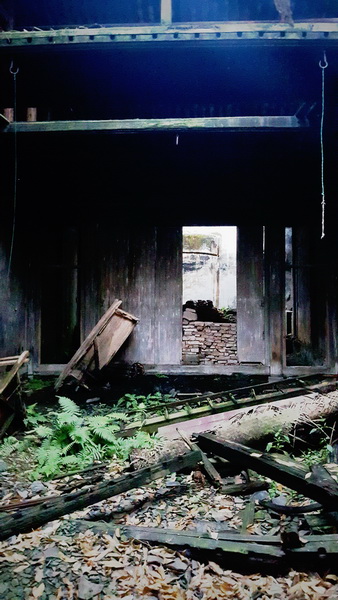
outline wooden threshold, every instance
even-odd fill
[[[248,116],[193,118],[136,119],[116,120],[84,120],[62,121],[18,122],[8,124],[3,130],[6,133],[48,133],[71,132],[104,132],[121,133],[166,132],[173,131],[177,132],[192,131],[246,131],[251,130],[260,131],[293,130],[308,127],[307,122],[299,119],[294,115],[289,116]]]

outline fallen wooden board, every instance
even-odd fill
[[[270,393],[250,395],[239,398],[230,398],[233,394],[250,389],[248,387],[209,394],[204,394],[180,401],[176,400],[168,403],[151,407],[151,411],[170,409],[182,406],[181,410],[161,416],[157,415],[151,416],[145,415],[143,419],[130,423],[123,430],[129,435],[141,427],[146,431],[152,432],[160,430],[161,436],[167,439],[173,439],[177,438],[176,425],[180,423],[180,429],[188,435],[199,432],[207,431],[220,424],[226,419],[228,420],[240,410],[247,411],[258,405],[269,404],[283,407],[283,400],[286,406],[297,397],[301,400],[305,392],[314,393],[326,393],[337,389],[337,382],[335,378],[328,378],[327,380],[316,384],[299,387],[288,388]],[[250,390],[259,389],[269,384],[258,384],[258,386],[251,386]],[[191,408],[189,403],[204,403],[204,405]],[[215,402],[220,398],[222,402]]]
[[[15,511],[11,514],[0,514],[0,539],[5,539],[13,535],[28,532],[52,520],[94,504],[102,500],[145,485],[152,481],[184,469],[194,467],[201,459],[200,452],[192,451],[174,458],[123,476],[110,481],[105,481],[94,486],[89,489],[76,492],[72,494],[63,495],[33,507]]]
[[[258,451],[235,442],[222,440],[211,434],[202,434],[198,436],[198,443],[202,450],[206,452],[210,452],[223,457],[237,464],[253,470],[260,474],[270,478],[318,502],[328,509],[333,509],[337,506],[338,500],[338,484],[332,479],[331,485],[327,487],[323,487],[319,478],[315,478],[311,471],[304,475],[303,469],[298,466],[296,462],[291,466],[290,459],[286,460],[272,458],[269,454]]]
[[[244,538],[239,534],[234,534],[229,539],[228,534],[217,532],[216,538],[188,530],[184,531],[180,531],[173,529],[133,526],[116,526],[101,522],[93,522],[81,521],[81,528],[113,534],[118,530],[124,537],[136,539],[140,541],[154,542],[170,546],[187,547],[194,548],[199,550],[216,551],[239,555],[246,555],[251,557],[282,558],[284,554],[281,548],[265,543],[258,543],[259,536],[255,536],[255,540],[249,540],[249,535]]]
[[[328,557],[336,559],[338,555],[338,534],[310,535],[303,538],[302,547],[296,548],[288,548],[283,550],[280,536],[263,536],[235,533],[231,533],[224,531],[212,531],[212,522],[210,528],[212,534],[202,534],[193,530],[178,531],[174,529],[136,526],[130,525],[118,526],[103,522],[95,522],[79,520],[76,527],[83,531],[90,530],[99,533],[106,533],[113,535],[118,532],[123,537],[175,547],[188,547],[203,551],[219,551],[231,555],[268,560],[284,559],[296,555],[306,558]]]
[[[59,376],[55,384],[55,390],[59,389],[67,377],[72,377],[78,380],[79,384],[86,385],[86,381],[92,377],[93,373],[97,372],[107,365],[131,333],[138,321],[136,317],[120,309],[121,300],[115,300],[111,306],[101,318],[86,338]]]

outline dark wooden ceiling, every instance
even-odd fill
[[[134,23],[155,23],[160,21],[160,0],[94,0],[54,0],[50,2],[43,0],[35,0],[31,2],[24,0],[2,0],[2,4],[13,14],[15,28],[34,27],[57,27],[101,24]],[[249,0],[193,0],[173,0],[173,20],[177,22],[203,21],[250,20],[278,20],[279,16],[275,8],[273,0],[258,0],[254,2]],[[294,19],[307,19],[338,18],[337,0],[294,0],[292,3]]]

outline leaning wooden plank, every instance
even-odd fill
[[[22,367],[24,363],[26,363],[29,356],[29,352],[27,351],[23,351],[17,358],[17,359],[10,370],[4,375],[0,381],[0,394],[2,394],[8,385],[16,375],[21,367]]]
[[[152,481],[183,469],[194,467],[201,459],[200,452],[189,452],[175,458],[120,477],[114,480],[101,482],[88,490],[82,490],[71,494],[67,494],[34,507],[28,508],[22,511],[18,510],[0,517],[0,539],[5,539],[13,535],[30,531],[50,521],[70,513],[84,508],[105,499],[145,485]]]
[[[311,478],[311,472],[304,475],[303,469],[298,468],[296,461],[292,467],[289,460],[275,459],[266,453],[263,453],[238,443],[220,439],[211,434],[203,434],[198,436],[198,443],[203,451],[212,452],[227,459],[236,464],[244,466],[255,471],[260,474],[270,478],[320,503],[326,508],[336,508],[338,500],[338,483],[327,490]]]
[[[188,530],[183,532],[173,529],[165,529],[149,527],[125,526],[116,527],[107,523],[98,522],[94,523],[85,521],[80,521],[81,529],[86,528],[98,532],[103,532],[114,534],[117,528],[123,536],[141,541],[153,542],[170,546],[186,547],[194,548],[199,550],[216,551],[239,555],[250,555],[250,557],[263,557],[280,558],[284,556],[283,550],[275,545],[271,545],[257,542],[265,536],[255,536],[257,541],[243,541],[243,537],[239,533],[236,538],[226,539],[226,533],[223,540],[221,533],[216,537],[207,536]]]
[[[67,376],[71,375],[80,381],[85,371],[90,367],[94,360],[96,351],[98,353],[97,360],[98,364],[98,368],[103,368],[111,359],[131,332],[138,319],[119,309],[122,301],[116,299],[110,307],[91,331],[59,376],[55,384],[55,390],[59,389]],[[94,340],[96,345],[94,347]]]

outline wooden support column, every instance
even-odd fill
[[[161,0],[161,23],[164,24],[168,24],[172,23],[172,0]]]
[[[265,226],[265,250],[266,272],[266,292],[267,304],[266,327],[269,336],[268,353],[267,360],[270,365],[270,373],[275,376],[282,374],[285,361],[285,253],[285,227],[277,225],[276,226]]]
[[[264,279],[263,256],[263,227],[237,227],[237,349],[239,362],[265,363],[265,334],[264,311]]]
[[[294,299],[295,321],[295,333],[298,339],[305,344],[311,344],[311,295],[310,286],[311,270],[310,265],[311,261],[310,250],[310,246],[311,232],[309,227],[292,227],[293,237],[293,251],[294,277]]]

